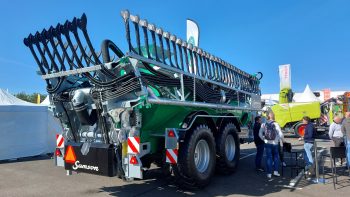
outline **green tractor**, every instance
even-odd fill
[[[201,49],[188,44],[175,36],[124,10],[121,14],[125,25],[128,50],[125,54],[111,40],[103,40],[100,52],[96,52],[92,45],[87,32],[87,19],[85,15],[39,32],[24,39],[24,43],[30,50],[39,67],[42,77],[46,83],[51,102],[54,106],[54,113],[63,125],[64,147],[60,141],[56,151],[56,165],[61,159],[67,172],[75,171],[108,176],[116,176],[130,181],[135,178],[142,179],[144,171],[150,168],[152,163],[163,169],[166,173],[172,172],[179,185],[188,188],[196,188],[206,186],[216,171],[225,174],[230,174],[237,169],[240,152],[240,142],[239,133],[247,128],[252,121],[257,111],[261,109],[259,79],[254,75],[249,74]]]

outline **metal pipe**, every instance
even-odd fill
[[[201,73],[200,64],[198,58],[198,54],[197,52],[198,48],[194,46],[192,51],[194,64],[195,64],[195,71],[198,76],[202,76]]]
[[[126,38],[128,43],[129,51],[130,52],[134,51],[133,50],[133,48],[131,43],[130,32],[129,22],[130,14],[128,10],[124,10],[126,11],[121,11],[121,15],[123,19],[125,25],[126,33]]]
[[[315,168],[316,174],[316,181],[319,182],[319,168],[318,164],[317,149],[317,143],[315,139],[314,143],[314,147],[315,161],[315,166],[316,170]]]
[[[205,72],[205,76],[208,80],[210,78],[209,67],[209,66],[206,56],[206,52],[204,51],[203,50],[201,54],[203,61],[204,68]]]
[[[168,65],[158,62],[154,60],[149,59],[139,55],[131,53],[128,53],[124,56],[137,59],[150,64],[154,64],[158,66],[167,70],[175,72],[181,74],[183,74],[189,77],[194,77],[194,75],[185,71],[181,70],[178,69],[173,67],[169,67]],[[225,84],[221,83],[202,77],[196,77],[199,79],[207,82],[213,84],[223,87],[228,88],[233,90],[242,92],[242,93],[251,95],[251,93],[237,89],[238,88],[231,87]]]
[[[176,37],[175,35],[171,35],[170,38],[172,45],[174,53],[174,57],[176,68],[180,68],[179,64],[178,63],[177,55],[176,42]]]
[[[180,60],[181,68],[178,69],[181,69],[183,72],[184,70],[184,64],[183,60],[182,45],[182,40],[178,38],[176,40],[176,45],[177,45],[179,50],[179,54]]]
[[[190,63],[189,67],[191,75],[192,74],[196,74],[195,71],[194,67],[195,68],[193,57],[192,48],[193,50],[193,45],[189,43],[187,43],[187,47],[189,55],[189,57],[187,58],[191,59],[189,61]]]
[[[164,32],[163,35],[163,36],[165,39],[165,40],[167,47],[167,55],[171,66],[174,66],[171,59],[171,55],[170,42],[170,34],[168,32]]]
[[[73,66],[75,66],[73,61],[72,60],[69,56],[67,52],[67,47],[69,46],[65,47],[64,45],[61,37],[61,24],[58,24],[56,27],[57,34],[55,35],[54,33],[53,36],[57,39],[59,46],[60,46],[63,53],[63,59],[62,57],[63,61],[65,56],[66,58],[68,63],[70,67],[70,70],[73,70]]]
[[[205,73],[204,69],[202,56],[201,53],[202,53],[201,49],[197,48],[196,49],[196,57],[199,59],[198,64],[200,68],[199,70],[201,71],[199,72],[201,77],[205,77]]]
[[[130,19],[133,23],[134,25],[136,38],[136,42],[138,50],[138,54],[141,55],[142,55],[140,40],[139,25],[139,23],[140,19],[138,15],[130,15]]]
[[[184,51],[184,58],[186,63],[184,68],[187,68],[185,69],[187,70],[184,69],[184,71],[190,73],[189,70],[189,64],[187,50],[187,44],[184,40],[184,42],[182,42],[182,47]]]
[[[147,57],[150,58],[151,58],[149,49],[148,34],[147,30],[148,26],[148,24],[147,20],[140,20],[140,22],[139,22],[143,30],[144,36],[144,40],[147,53]]]
[[[213,79],[211,79],[217,81],[218,77],[217,76],[217,70],[214,60],[214,56],[212,55],[210,55],[210,62],[212,66],[212,75]]]
[[[64,62],[62,56],[61,58],[61,54],[58,51],[57,47],[58,43],[56,45],[53,39],[53,36],[58,32],[51,26],[48,31],[46,36],[50,43],[58,60],[61,65],[61,69],[59,70],[64,71],[66,70]]]
[[[185,95],[184,90],[184,80],[182,72],[180,75],[181,92],[181,100],[184,101],[185,101],[185,96],[184,93]]]
[[[85,14],[85,12],[80,19],[77,19],[77,24],[78,28],[82,31],[87,44],[95,60],[95,64],[101,64],[101,62],[98,57],[96,53],[95,54],[95,49],[93,47],[86,29],[87,23],[87,18]]]
[[[163,44],[163,30],[160,28],[156,28],[156,32],[158,35],[158,39],[160,44],[160,48],[162,57],[162,63],[166,64],[165,59],[164,49]]]
[[[42,50],[40,46],[40,44],[38,38],[38,34],[40,34],[38,31],[34,37],[33,35],[33,42],[37,48],[38,53],[39,52],[42,62],[44,66],[47,70],[49,72],[50,70],[48,62],[46,59],[45,55]]]
[[[189,107],[206,107],[218,109],[233,110],[238,110],[255,111],[259,111],[262,109],[252,109],[254,108],[249,109],[241,107],[235,107],[230,105],[216,104],[204,103],[200,102],[182,101],[177,100],[159,99],[149,98],[147,99],[150,104],[170,105]]]
[[[148,25],[148,29],[149,29],[151,34],[153,47],[153,51],[155,56],[156,61],[159,61],[159,57],[157,51],[156,38],[155,33],[156,35],[155,31],[156,29],[155,25],[151,24]]]
[[[99,64],[98,63],[94,61],[90,58],[92,56],[88,56],[85,50],[86,50],[86,47],[83,47],[80,40],[77,30],[77,20],[78,19],[74,18],[72,23],[69,29],[70,29],[70,30],[73,34],[80,50],[83,58],[84,58],[85,62],[86,62],[86,66],[89,66],[91,61],[95,65]],[[94,58],[95,60],[97,59],[95,58]],[[82,61],[81,59],[80,61]]]
[[[30,50],[35,60],[38,65],[39,69],[41,73],[41,75],[45,75],[46,74],[45,70],[42,65],[33,47],[33,44],[31,38],[33,37],[31,33],[28,37],[29,38],[24,39],[24,44],[28,47],[29,47]],[[50,85],[49,80],[46,79],[45,81],[46,81],[48,87]]]
[[[203,52],[204,56],[205,54],[205,59],[207,63],[208,69],[208,79],[212,80],[213,78],[212,68],[211,65],[212,67],[210,59],[210,54],[206,52]]]
[[[49,58],[51,62],[51,66],[52,64],[51,70],[52,70],[52,66],[55,72],[59,72],[59,70],[54,58],[54,57],[51,52],[48,46],[47,47],[46,34],[47,32],[45,28],[41,33],[39,36],[39,33],[37,38],[39,42],[41,42],[44,47],[45,52],[46,51]]]

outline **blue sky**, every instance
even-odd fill
[[[333,90],[350,90],[350,1],[344,0],[259,0],[225,1],[218,0],[212,1],[205,0],[197,1],[155,1],[149,0],[105,1],[63,0],[57,1],[39,0],[33,1],[1,0],[0,13],[0,88],[8,89],[13,93],[22,91],[46,93],[44,81],[36,74],[37,66],[29,51],[23,44],[23,38],[36,31],[78,16],[85,12],[88,17],[88,29],[95,48],[99,48],[103,39],[111,39],[125,52],[126,46],[124,27],[119,12],[124,9],[129,9],[131,13],[136,14],[182,38],[186,38],[186,18],[191,18],[198,22],[200,27],[200,47],[250,73],[260,71],[265,74],[260,87],[263,93],[277,93],[279,89],[278,65],[288,63],[292,65],[292,88],[297,92],[301,92],[308,83],[314,91],[327,88]]]

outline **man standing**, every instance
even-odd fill
[[[334,144],[335,147],[339,147],[344,146],[344,136],[341,129],[342,125],[342,118],[338,116],[337,115],[334,119],[333,123],[330,125],[329,130],[329,138],[333,140]],[[340,166],[342,163],[342,158],[341,161],[336,163],[336,165]]]
[[[345,120],[343,122],[342,127],[341,129],[344,136],[346,136],[346,142],[345,140],[346,144],[347,154],[346,153],[347,157],[347,164],[350,168],[350,112],[346,112],[345,116]]]
[[[265,143],[266,162],[267,178],[271,178],[272,174],[272,170],[274,170],[273,173],[274,176],[280,176],[279,172],[279,161],[280,161],[278,149],[278,143],[280,140],[284,141],[284,137],[280,127],[279,124],[274,121],[276,119],[272,111],[268,115],[268,121],[262,125],[259,131],[259,136]],[[272,162],[274,165],[273,169],[272,167]]]
[[[264,171],[261,165],[262,157],[263,159],[264,146],[264,142],[259,136],[259,131],[261,127],[261,124],[262,120],[260,116],[256,116],[258,117],[255,117],[255,121],[253,130],[254,138],[254,142],[256,146],[257,150],[256,156],[255,159],[255,167],[257,171],[261,171],[262,172]]]
[[[308,116],[304,116],[302,120],[303,124],[306,125],[305,128],[305,133],[303,138],[304,140],[304,149],[305,153],[304,155],[304,159],[306,162],[306,168],[309,169],[313,164],[312,148],[314,144],[314,126],[311,122],[310,118]]]
[[[329,138],[333,140],[335,148],[336,147],[344,146],[344,142],[343,138],[344,136],[341,130],[342,124],[342,118],[338,116],[337,115],[334,119],[333,123],[330,125],[329,130]]]

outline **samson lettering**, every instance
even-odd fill
[[[99,170],[98,166],[93,166],[80,164],[79,160],[78,162],[77,160],[74,165],[71,167],[75,170],[76,170],[80,168],[83,169],[98,171],[99,171]]]

